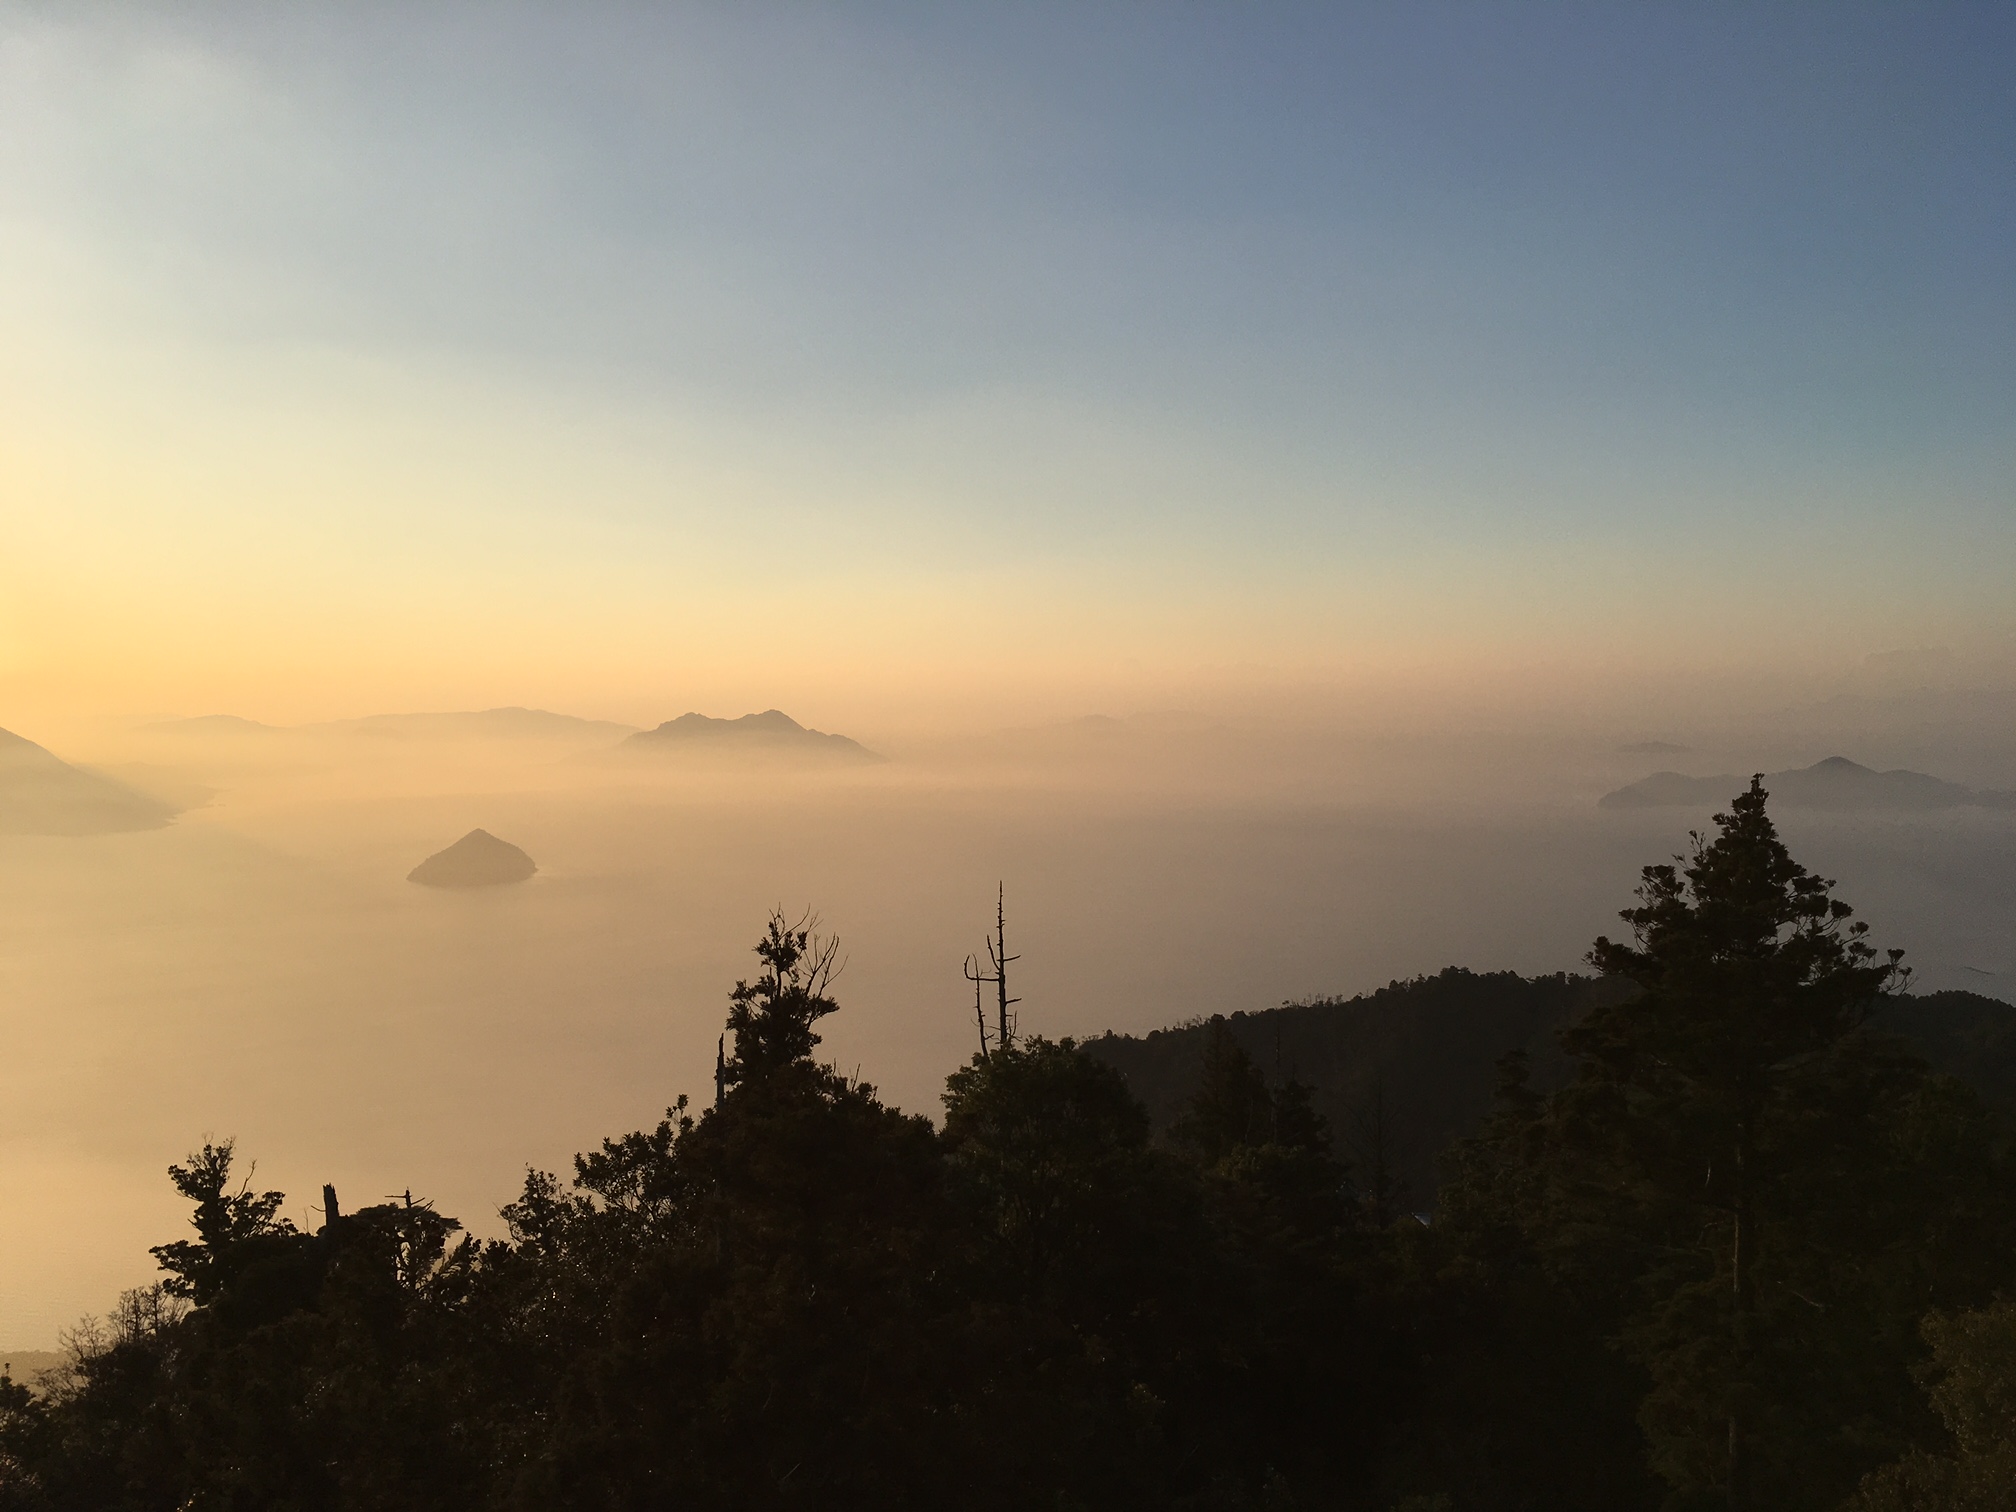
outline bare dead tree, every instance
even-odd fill
[[[989,953],[998,994],[997,1044],[1004,1048],[1012,1048],[1015,1030],[1008,1013],[1009,1007],[1022,1000],[1008,996],[1007,965],[1020,957],[1007,955],[1005,943],[1005,884],[997,884],[997,926],[995,939],[989,943]]]
[[[997,1021],[994,1034],[994,1049],[1012,1048],[1016,1030],[1015,1021],[1010,1017],[1009,1008],[1022,1000],[1008,996],[1007,964],[1021,958],[1007,954],[1005,943],[1005,883],[997,888],[997,919],[995,932],[985,943],[991,970],[983,973],[979,969],[977,957],[968,956],[963,969],[964,977],[975,984],[976,1000],[976,1018],[979,1022],[982,1056],[988,1055],[988,1034],[984,1016],[983,984],[993,984],[997,991]]]
[[[989,1041],[984,1009],[983,985],[989,979],[979,971],[976,957],[970,954],[966,957],[962,970],[964,977],[973,983],[975,988],[975,1010],[981,1060],[989,1059]]]

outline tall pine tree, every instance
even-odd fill
[[[1918,1317],[1941,1298],[1950,1306],[1980,1293],[1979,1243],[1966,1232],[1980,1218],[1987,1145],[1976,1106],[1896,1043],[1866,1028],[1869,1011],[1907,980],[1897,952],[1881,955],[1829,883],[1793,860],[1769,819],[1762,781],[1753,781],[1686,857],[1644,870],[1628,941],[1597,940],[1590,963],[1639,989],[1563,1035],[1578,1068],[1567,1088],[1493,1128],[1494,1153],[1471,1149],[1468,1168],[1499,1173],[1456,1192],[1457,1218],[1480,1233],[1517,1230],[1558,1285],[1645,1371],[1649,1386],[1638,1413],[1653,1467],[1673,1490],[1671,1508],[1814,1509],[1837,1504],[1862,1474],[1923,1432],[1925,1412],[1910,1383]]]

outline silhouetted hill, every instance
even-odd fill
[[[1352,999],[1326,999],[1227,1017],[1233,1036],[1271,1080],[1294,1076],[1314,1088],[1316,1108],[1329,1119],[1340,1152],[1361,1164],[1382,1102],[1388,1165],[1406,1182],[1408,1201],[1425,1210],[1435,1191],[1438,1157],[1452,1140],[1474,1129],[1492,1106],[1498,1059],[1515,1048],[1528,1051],[1536,1091],[1558,1087],[1568,1070],[1554,1034],[1606,999],[1615,1001],[1634,990],[1627,982],[1566,975],[1532,977],[1449,968],[1436,975],[1398,983]],[[1873,1022],[1909,1041],[1936,1069],[1971,1084],[1988,1100],[2016,1109],[2016,1007],[1966,991],[1894,999]],[[1150,1112],[1157,1133],[1166,1133],[1196,1089],[1207,1029],[1199,1021],[1139,1037],[1110,1034],[1086,1042],[1085,1050],[1121,1071]]]
[[[755,753],[875,762],[886,759],[848,737],[808,729],[780,711],[775,709],[730,720],[689,712],[656,727],[630,736],[617,749],[625,754],[644,755],[703,753]]]
[[[2016,1111],[2016,1006],[1972,992],[1954,990],[1897,998],[1886,1005],[1876,1019],[1877,1025],[1910,1041],[1935,1069],[1969,1083],[1991,1104]]]
[[[536,873],[537,865],[525,851],[478,828],[467,834],[451,846],[427,858],[408,874],[408,881],[436,887],[476,887],[524,882]]]
[[[1315,1089],[1315,1107],[1329,1119],[1341,1154],[1368,1144],[1383,1101],[1388,1164],[1406,1183],[1407,1199],[1425,1210],[1435,1190],[1437,1157],[1453,1138],[1470,1131],[1492,1104],[1497,1060],[1510,1050],[1525,1049],[1531,1054],[1536,1086],[1553,1086],[1565,1075],[1566,1063],[1552,1035],[1608,995],[1630,991],[1626,985],[1566,974],[1528,979],[1511,972],[1482,973],[1450,967],[1435,976],[1400,982],[1352,999],[1325,999],[1228,1017],[1231,1034],[1270,1078],[1295,1077]],[[1109,1034],[1086,1043],[1088,1052],[1119,1069],[1150,1112],[1158,1132],[1166,1131],[1195,1089],[1207,1029],[1201,1022],[1136,1037]]]
[[[1901,769],[1878,772],[1836,755],[1807,768],[1767,774],[1763,781],[1776,806],[1843,811],[1931,810],[1970,806],[2016,808],[2016,793],[1975,790],[1921,773]],[[1599,802],[1603,808],[1624,808],[1721,805],[1748,786],[1748,779],[1731,773],[1699,778],[1665,770],[1605,795]]]
[[[36,743],[0,729],[0,833],[47,835],[82,835],[155,829],[167,825],[177,811],[172,806],[99,774],[70,765]]]

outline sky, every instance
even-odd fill
[[[636,721],[782,704],[833,724],[1136,707],[1264,689],[1614,690],[1666,679],[1830,674],[1874,654],[1935,645],[1998,667],[2016,654],[2016,425],[2016,117],[2008,88],[2016,15],[2004,6],[303,5],[0,5],[0,723],[222,711],[283,720],[518,702]]]

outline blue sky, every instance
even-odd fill
[[[923,639],[964,647],[970,596],[1013,593],[1032,681],[1089,643],[1122,664],[1452,662],[1513,647],[1553,659],[1666,642],[1729,660],[2009,640],[2016,386],[2015,11],[1991,6],[348,6],[0,7],[0,230],[9,244],[0,381],[16,403],[7,486],[25,611],[0,621],[0,677],[85,682],[58,626],[117,590],[154,603],[200,585],[213,605],[181,661],[206,667],[255,623],[281,648],[260,667],[338,676],[342,655],[287,618],[304,601],[372,625],[350,683],[402,646],[447,693],[463,665],[488,690],[496,671],[419,607],[429,593],[498,628],[535,583],[582,629],[541,678],[621,637],[682,677],[761,683],[790,637],[733,655],[709,625],[780,574],[803,585],[807,620],[846,619],[857,676]],[[666,617],[652,584],[675,584],[691,614]]]

